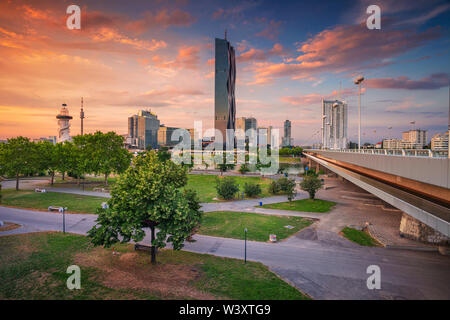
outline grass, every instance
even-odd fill
[[[343,236],[349,240],[358,244],[362,246],[371,246],[369,247],[379,246],[379,243],[366,232],[354,229],[349,227],[346,227],[341,231]]]
[[[268,204],[265,204],[261,207],[265,208],[274,209],[287,210],[307,212],[313,212],[324,213],[330,211],[332,207],[337,204],[335,202],[317,199],[312,200],[310,199],[303,199],[299,200]]]
[[[152,266],[148,253],[134,251],[131,244],[121,244],[114,248],[121,254],[112,256],[112,249],[91,246],[88,237],[73,234],[51,233],[33,233],[28,234],[0,237],[0,280],[0,299],[94,299],[98,300],[105,299],[235,299],[263,300],[268,299],[310,299],[279,278],[260,263],[250,262],[244,264],[242,260],[223,258],[210,255],[191,253],[183,251],[159,250],[157,258],[159,263]],[[81,290],[67,290],[66,283],[69,276],[66,272],[68,266],[77,264],[81,270]]]
[[[252,213],[238,212],[219,211],[215,212],[205,212],[199,232],[200,234],[238,239],[244,239],[244,229],[248,228],[247,237],[248,240],[261,241],[269,241],[269,234],[277,234],[277,240],[285,239],[304,228],[312,224],[313,220],[301,217],[285,216],[267,215]],[[284,227],[288,225],[293,226],[292,230]]]
[[[301,162],[301,158],[299,157],[280,156],[279,157],[279,162],[282,163],[296,163],[300,164]]]
[[[189,174],[188,177],[188,183],[186,187],[192,189],[196,190],[201,202],[203,203],[210,202],[214,202],[218,200],[212,200],[217,197],[216,184],[216,175],[193,175]],[[256,183],[261,185],[262,193],[259,197],[266,197],[271,196],[268,190],[269,184],[271,183],[271,179],[254,176],[249,177],[237,176],[232,176],[239,185],[241,192],[243,191],[244,185],[246,183]],[[222,177],[218,176],[219,180]]]
[[[62,206],[68,208],[67,213],[95,213],[96,209],[101,206],[101,203],[108,200],[105,198],[63,193],[48,192],[44,193],[37,193],[33,191],[16,191],[12,189],[7,189],[2,191],[2,198],[1,205],[11,206],[13,207],[44,210],[47,210],[49,206]]]
[[[187,188],[196,190],[201,202],[204,203],[218,201],[216,200],[212,200],[218,196],[215,188],[216,184],[216,175],[198,175],[188,174],[188,183],[186,187]],[[261,184],[262,193],[259,197],[267,197],[272,195],[268,191],[268,187],[272,179],[252,176],[250,177],[235,176],[233,177],[240,186],[240,190],[243,191],[244,182]],[[90,177],[86,179],[85,190],[90,191],[97,187],[104,187],[102,178],[98,177],[96,178]],[[53,187],[58,188],[82,188],[76,184],[76,180],[67,180],[63,181],[58,177]],[[108,188],[111,188],[116,181],[118,177],[108,178]]]

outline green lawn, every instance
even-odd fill
[[[344,237],[351,241],[363,246],[368,246],[372,247],[375,246],[379,246],[379,243],[374,239],[366,232],[354,229],[349,227],[346,227],[341,231]]]
[[[269,241],[269,234],[277,234],[277,240],[281,240],[286,238],[306,227],[312,224],[313,220],[301,217],[283,216],[268,215],[252,213],[238,212],[219,211],[215,212],[208,212],[204,213],[203,219],[198,233],[206,235],[238,239],[244,239],[244,229],[247,228],[247,239],[257,241]],[[293,226],[292,230],[284,227],[288,225]]]
[[[299,200],[268,204],[264,204],[262,207],[264,208],[286,210],[298,211],[309,212],[317,212],[322,213],[330,211],[332,207],[337,204],[334,202],[317,199],[312,200],[310,199],[302,199]]]
[[[37,193],[33,191],[16,191],[12,189],[7,189],[2,191],[2,200],[0,204],[1,205],[23,208],[47,210],[49,206],[62,206],[68,208],[67,212],[71,213],[96,213],[96,208],[100,207],[102,202],[105,202],[109,199],[99,197],[85,196],[73,194],[48,192],[44,193]]]
[[[189,174],[188,177],[188,183],[186,187],[192,189],[196,190],[201,202],[203,203],[208,202],[214,202],[213,199],[217,197],[216,184],[216,175],[193,175]],[[239,185],[241,191],[243,191],[244,183],[257,183],[261,185],[262,193],[259,197],[267,197],[272,195],[268,191],[268,187],[272,180],[268,178],[264,178],[257,176],[233,176],[233,177]],[[220,178],[222,176],[217,176]]]
[[[211,255],[191,253],[183,251],[160,250],[157,256],[158,264],[152,266],[148,252],[135,252],[132,245],[124,244],[114,247],[121,254],[112,256],[112,250],[92,246],[86,236],[57,233],[34,233],[29,234],[0,237],[0,280],[0,300],[11,299],[99,299],[241,299],[260,300],[275,299],[310,299],[279,278],[260,263],[250,262],[244,264],[242,260],[216,257]],[[66,272],[68,265],[78,265],[81,270],[81,289],[70,290],[65,286],[69,276]]]
[[[279,157],[279,162],[282,163],[296,163],[300,164],[301,162],[301,158],[299,157],[280,156]]]

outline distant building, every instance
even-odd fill
[[[257,128],[257,121],[255,118],[249,117],[251,118],[242,117],[237,119],[236,120],[236,129],[241,129],[245,132],[244,133],[248,131],[246,130],[252,129],[256,130]]]
[[[403,132],[402,135],[402,141],[401,145],[402,149],[423,149],[427,144],[427,132],[426,130],[414,129],[416,130],[411,130]]]
[[[39,138],[36,138],[31,141],[35,142],[48,141],[54,144],[56,144],[56,136],[50,136],[47,138],[43,137]]]
[[[160,122],[155,114],[150,111],[140,110],[137,114],[132,116],[128,118],[128,135],[126,143],[128,146],[139,149],[146,149],[149,145],[153,149],[158,148],[158,133],[160,126]]]
[[[269,127],[261,127],[257,128],[258,133],[257,137],[258,145],[260,146],[264,146],[271,145],[272,143],[272,126],[267,126]]]
[[[331,101],[327,100],[322,100],[322,145],[324,149],[347,149],[347,109],[348,111],[347,103],[343,101],[335,100]]]
[[[401,140],[393,138],[394,139],[383,139],[382,145],[383,143],[383,149],[401,149]]]
[[[431,140],[431,149],[434,150],[448,150],[449,144],[449,133],[447,130],[447,132],[434,135]]]
[[[171,140],[173,132],[180,128],[172,127],[167,127],[161,124],[158,133],[158,145],[161,146],[169,146],[167,147],[173,146],[177,144],[182,140],[181,136],[178,141],[173,141]]]
[[[284,134],[282,140],[282,147],[292,146],[291,129],[291,121],[289,120],[285,120],[284,125]]]
[[[235,95],[235,85],[236,73],[235,52],[234,47],[230,45],[225,36],[225,39],[215,39],[215,120],[214,125],[215,129],[221,131],[223,142],[226,143],[226,129],[235,129],[235,116],[236,112]]]
[[[375,144],[374,147],[376,149],[382,149],[383,145],[383,143],[381,142],[379,142]]]

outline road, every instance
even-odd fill
[[[436,252],[423,252],[377,248],[360,247],[345,240],[333,242],[327,242],[301,239],[301,233],[279,243],[266,243],[249,241],[247,247],[249,260],[261,262],[281,277],[315,299],[450,299],[450,257],[440,255]],[[0,207],[0,220],[22,224],[22,228],[2,233],[2,235],[27,232],[50,231],[62,231],[62,214]],[[200,253],[205,253],[225,257],[242,259],[244,254],[244,243],[240,240],[194,235],[195,243],[186,243],[184,250]],[[66,214],[66,231],[84,235],[95,223],[96,215],[80,214]],[[368,290],[366,283],[368,276],[366,270],[369,265],[378,265],[381,270],[381,290]],[[150,238],[146,237],[143,242],[148,244]]]

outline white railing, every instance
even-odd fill
[[[444,158],[448,157],[448,150],[441,150],[419,149],[312,149],[310,150],[304,150],[314,152],[323,151],[337,152],[356,153],[369,154],[380,155],[405,156],[413,157]]]

